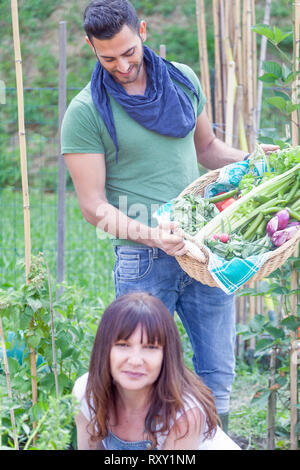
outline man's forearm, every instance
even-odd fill
[[[125,214],[106,201],[98,200],[85,209],[82,208],[83,215],[87,221],[99,229],[117,238],[125,239],[150,246],[155,246],[155,238],[154,229],[133,219],[130,218]]]
[[[235,162],[243,160],[247,152],[237,149],[231,147],[222,141],[215,137],[205,149],[201,151],[197,150],[197,158],[199,163],[206,168],[210,170],[213,170]]]

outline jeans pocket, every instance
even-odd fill
[[[118,250],[116,250],[116,257],[115,274],[118,279],[124,281],[134,281],[139,280],[146,276],[151,270],[153,263],[153,258],[152,251],[148,249],[140,249],[136,250],[131,248],[129,249],[122,247]]]

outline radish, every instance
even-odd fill
[[[219,238],[221,242],[226,243],[228,242],[230,237],[229,236],[227,233],[222,233],[219,237]]]

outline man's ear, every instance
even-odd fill
[[[139,30],[140,36],[143,42],[145,41],[147,37],[146,27],[146,23],[143,19],[140,23],[140,24]]]
[[[95,53],[95,50],[93,45],[88,37],[89,36],[85,36],[85,39],[88,45],[90,46],[94,53]]]

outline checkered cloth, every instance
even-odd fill
[[[251,256],[245,259],[235,257],[229,261],[213,253],[210,249],[206,247],[209,253],[208,270],[219,286],[225,293],[232,294],[244,284],[249,281],[252,277],[268,259],[270,252],[261,255]],[[251,171],[258,176],[262,175],[267,170],[264,158],[254,163],[254,168],[249,168],[249,160],[244,161],[228,165],[221,169],[217,180],[206,187],[204,197],[211,197],[221,192],[226,192],[238,187],[240,181],[247,172]],[[154,216],[159,222],[166,221],[170,221],[172,216],[172,200],[159,208]],[[200,249],[193,244],[193,251]],[[187,247],[193,242],[186,241]]]

